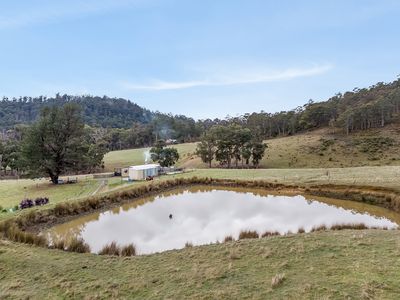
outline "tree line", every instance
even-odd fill
[[[7,129],[12,128],[16,125],[21,124],[33,124],[40,116],[41,112],[45,107],[58,106],[63,106],[69,103],[77,104],[81,107],[81,111],[84,123],[91,126],[109,128],[129,128],[134,122],[147,123],[152,119],[153,113],[143,108],[132,102],[122,98],[111,98],[106,96],[100,97],[87,95],[77,96],[56,94],[55,97],[48,97],[44,96],[34,97],[27,97],[27,96],[16,98],[3,97],[0,103],[0,128]]]
[[[349,134],[354,131],[380,127],[399,120],[400,106],[400,79],[389,83],[378,83],[368,88],[358,89],[343,94],[339,93],[324,102],[314,102],[310,100],[304,105],[289,111],[270,113],[264,111],[246,114],[236,117],[228,117],[224,119],[209,119],[197,120],[181,115],[164,114],[157,112],[151,112],[125,99],[105,97],[57,95],[52,98],[40,97],[34,98],[24,97],[9,99],[4,97],[0,104],[0,134],[4,140],[17,138],[24,126],[31,124],[40,116],[40,110],[45,107],[60,106],[70,103],[79,105],[84,123],[91,136],[97,143],[101,143],[108,151],[151,146],[159,140],[176,140],[181,143],[198,141],[202,135],[215,126],[221,126],[238,125],[249,129],[262,139],[291,135],[308,130],[329,126]]]
[[[239,125],[231,124],[226,126],[222,125],[217,125],[212,127],[203,134],[197,146],[196,153],[202,160],[205,163],[212,167],[212,163],[215,159],[220,165],[218,166],[230,168],[234,165],[237,169],[240,163],[241,167],[249,167],[251,162],[253,166],[257,168],[265,153],[267,146],[257,135],[249,129]]]

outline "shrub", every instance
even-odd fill
[[[114,241],[109,244],[107,244],[97,253],[100,255],[110,255],[119,256],[121,252],[121,250],[119,246],[117,245],[115,241]]]
[[[244,239],[246,239],[259,238],[259,234],[255,231],[252,231],[249,230],[245,231],[241,231],[239,235],[239,240]]]
[[[30,232],[23,231],[18,227],[16,223],[11,221],[7,221],[7,222],[0,223],[0,230],[6,238],[7,238],[12,241],[41,246],[45,246],[47,245],[47,241],[45,237],[44,236],[40,236]]]
[[[129,244],[129,245],[124,246],[121,248],[121,252],[120,255],[123,256],[135,256],[136,254],[136,248],[133,244]]]
[[[54,208],[54,214],[57,216],[62,216],[67,214],[68,212],[68,205],[65,203],[61,203],[57,204]]]
[[[368,228],[365,224],[361,223],[357,223],[355,224],[337,224],[333,225],[330,229],[332,230],[336,230],[353,229],[360,230],[364,229],[368,229]]]
[[[298,233],[301,234],[301,233],[305,233],[304,227],[303,229],[302,227],[298,229]]]
[[[25,199],[21,201],[19,205],[19,208],[22,209],[30,208],[34,206],[34,202],[30,199]]]
[[[234,241],[233,237],[231,236],[227,236],[224,238],[224,242],[230,242]]]
[[[280,235],[280,233],[276,231],[270,232],[271,231],[267,231],[263,233],[261,237],[263,238],[272,236],[276,236]]]
[[[34,200],[36,206],[41,206],[49,203],[49,199],[46,197],[38,197],[40,198],[36,198],[35,201]]]
[[[57,240],[57,241],[53,243],[53,248],[61,250],[65,250],[66,248],[66,244],[64,239],[61,239]]]
[[[83,239],[73,238],[69,243],[66,249],[67,251],[72,252],[82,253],[86,253],[90,252],[90,246],[86,243],[85,243]]]
[[[39,197],[35,199],[36,200],[26,199],[22,200],[19,205],[19,208],[22,209],[30,208],[36,205],[37,206],[41,206],[49,203],[49,199],[46,197]]]
[[[38,235],[31,233],[29,234],[32,235],[33,244],[37,246],[41,246],[44,247],[48,245],[48,241],[47,240],[44,236]]]
[[[325,225],[321,225],[319,226],[313,227],[311,230],[311,232],[319,231],[323,231],[327,230],[327,227]]]

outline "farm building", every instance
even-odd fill
[[[129,167],[126,167],[122,168],[115,168],[114,171],[114,176],[129,177]]]
[[[149,177],[151,177],[158,176],[160,168],[160,165],[156,164],[147,164],[145,165],[141,165],[133,166],[129,167],[129,179],[132,180],[144,180]]]

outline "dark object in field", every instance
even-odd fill
[[[30,208],[36,205],[37,206],[41,206],[49,203],[49,199],[46,197],[39,197],[34,200],[29,199],[25,199],[20,202],[19,208],[22,209]]]
[[[169,219],[172,219],[173,217],[173,215],[171,213],[169,216]]]
[[[154,177],[152,176],[147,176],[146,179],[146,181],[150,181],[154,179]]]
[[[24,209],[29,208],[34,206],[34,202],[30,199],[25,199],[21,201],[19,207],[21,208],[19,209]]]
[[[49,203],[49,199],[46,197],[38,197],[40,198],[36,198],[35,201],[34,200],[36,206],[39,206],[44,205]]]
[[[114,175],[115,177],[119,177],[122,176],[122,169],[120,168],[114,168]]]

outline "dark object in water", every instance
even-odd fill
[[[173,215],[171,213],[169,216],[169,219],[172,219],[173,217]]]

